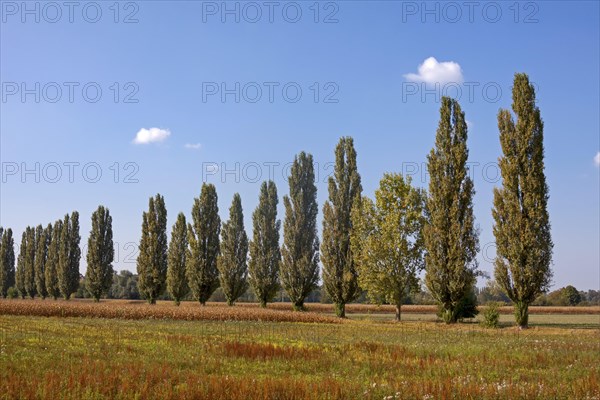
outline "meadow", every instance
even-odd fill
[[[178,308],[165,301],[151,307],[140,302],[104,301],[97,304],[87,301],[0,300],[0,398],[7,399],[325,399],[505,399],[532,398],[555,399],[600,399],[600,316],[597,307],[577,310],[562,309],[549,313],[533,312],[530,330],[520,331],[511,326],[511,315],[503,314],[503,328],[486,330],[474,322],[449,326],[435,321],[435,317],[426,306],[406,306],[404,323],[391,322],[392,313],[385,307],[350,305],[347,321],[333,318],[328,305],[307,305],[310,311],[302,313],[288,311],[285,304],[276,304],[265,311],[250,303],[231,307],[212,303],[203,308],[195,303],[184,303]]]

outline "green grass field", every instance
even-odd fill
[[[5,399],[291,399],[507,399],[529,398],[546,399],[600,399],[600,330],[596,329],[573,329],[579,326],[593,328],[599,315],[532,315],[532,329],[519,331],[511,327],[493,330],[485,329],[474,323],[451,326],[433,322],[418,322],[413,320],[434,316],[425,314],[407,314],[405,323],[388,322],[389,314],[354,314],[343,324],[297,322],[140,320],[75,317],[41,317],[0,315],[0,398]],[[502,316],[508,325],[511,315]]]

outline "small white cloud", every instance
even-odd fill
[[[444,62],[439,62],[433,57],[428,57],[418,68],[418,74],[412,73],[403,75],[408,81],[415,82],[423,82],[427,84],[434,84],[438,83],[442,85],[450,82],[459,84],[463,82],[462,70],[459,64],[452,61]]]
[[[594,162],[597,167],[600,167],[600,151],[595,155],[594,160]]]
[[[192,144],[190,143],[187,143],[183,146],[187,149],[198,150],[201,148],[201,143],[196,143]]]
[[[134,144],[147,144],[157,142],[161,142],[171,135],[171,132],[167,129],[154,128],[149,129],[143,128],[138,131],[134,140],[133,141]]]
[[[474,128],[475,124],[471,121],[470,120],[466,120],[467,127],[469,130]]]

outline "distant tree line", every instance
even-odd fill
[[[479,235],[473,212],[474,184],[468,173],[467,122],[458,101],[443,97],[435,143],[428,156],[429,190],[413,187],[410,177],[395,173],[385,173],[373,199],[363,195],[354,142],[349,136],[341,138],[335,150],[335,169],[328,182],[328,198],[323,207],[322,240],[318,236],[317,215],[319,211],[312,155],[302,152],[296,156],[290,170],[288,194],[283,197],[285,212],[283,223],[277,218],[278,193],[274,181],[262,182],[259,203],[252,216],[253,234],[250,239],[246,234],[241,196],[235,193],[225,222],[220,219],[216,186],[204,183],[192,205],[190,221],[179,212],[168,241],[165,199],[159,194],[149,199],[148,210],[143,213],[136,275],[126,272],[114,274],[113,267],[112,217],[102,205],[93,213],[87,253],[86,292],[97,301],[104,296],[119,298],[145,298],[151,305],[168,294],[176,303],[191,298],[204,305],[217,291],[230,306],[250,293],[264,307],[284,293],[296,310],[303,310],[305,302],[317,291],[334,305],[337,316],[345,317],[345,305],[367,297],[371,302],[395,304],[397,320],[401,319],[401,305],[409,301],[433,302],[439,306],[439,316],[449,324],[477,315],[477,301],[487,297],[513,302],[517,324],[524,329],[528,324],[528,307],[548,291],[551,281],[552,242],[547,208],[548,192],[544,171],[543,125],[536,103],[534,88],[526,74],[515,74],[512,111],[500,110],[498,118],[502,155],[499,160],[503,186],[494,189],[493,218],[497,249],[494,286],[478,290],[475,285],[480,273],[476,259],[479,248]],[[11,229],[3,233],[0,250],[2,294],[14,283],[21,297],[70,297],[78,288],[80,255],[78,213],[74,212],[55,224],[25,229],[15,271]],[[565,288],[559,298],[569,291],[569,304],[578,299],[576,294]],[[423,270],[425,274],[423,283],[417,278]],[[281,225],[283,229],[283,239],[280,247]]]
[[[569,285],[538,297],[531,305],[538,306],[600,306],[600,291],[595,290],[581,291]],[[112,283],[105,297],[111,299],[138,300],[143,299],[137,287],[138,275],[128,270],[113,273]],[[494,280],[489,280],[485,286],[473,288],[478,305],[484,305],[491,303],[510,305],[511,301]],[[406,292],[402,300],[402,305],[435,305],[436,301],[425,286],[420,286],[419,290]],[[305,303],[319,303],[332,304],[333,300],[328,295],[323,285],[319,285],[306,299]],[[81,276],[78,289],[73,298],[93,298],[86,288],[86,278]],[[260,299],[250,287],[237,300],[243,302],[260,303]],[[283,288],[279,288],[272,298],[272,302],[291,302]],[[217,288],[208,301],[225,302],[226,298],[220,288]],[[351,303],[358,304],[370,303],[368,292],[361,290],[361,294]],[[175,301],[174,297],[166,290],[157,300]],[[181,297],[179,301],[190,301],[194,300],[190,292]],[[17,293],[13,288],[9,288],[7,297],[17,297]],[[384,300],[383,304],[390,304]]]

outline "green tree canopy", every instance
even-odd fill
[[[249,269],[249,282],[262,307],[266,307],[268,301],[272,301],[277,294],[280,286],[279,281],[279,272],[281,260],[281,254],[279,244],[281,222],[277,218],[277,212],[278,198],[276,184],[272,181],[262,183],[259,198],[259,203],[253,214],[253,239],[249,247],[250,254]]]
[[[185,215],[179,212],[176,222],[173,226],[171,236],[171,240],[169,245],[168,254],[167,287],[169,292],[177,305],[179,305],[181,301],[189,291],[186,276],[186,262],[188,249],[187,226]]]
[[[321,259],[323,266],[323,284],[328,296],[332,299],[335,305],[336,314],[340,317],[345,317],[345,305],[357,298],[360,293],[356,268],[350,244],[350,232],[352,228],[351,217],[352,208],[357,197],[362,194],[361,178],[357,171],[356,154],[352,137],[342,137],[336,147],[335,154],[336,159],[334,174],[328,181],[329,199],[325,202],[323,210],[323,239],[321,245]]]
[[[103,206],[99,206],[97,210],[92,215],[92,226],[88,240],[87,257],[86,288],[96,302],[99,301],[100,297],[108,292],[112,284],[114,271],[112,264],[114,257],[114,251],[112,227],[112,218],[108,209]]]
[[[426,203],[427,222],[424,228],[424,239],[426,250],[426,272],[425,281],[429,290],[440,306],[440,314],[447,323],[453,323],[460,319],[473,316],[476,314],[475,303],[471,301],[474,297],[474,286],[478,275],[476,255],[479,249],[478,233],[474,225],[473,203],[474,189],[473,182],[468,175],[467,161],[468,157],[467,136],[467,126],[464,115],[457,101],[443,96],[440,112],[440,120],[436,135],[435,147],[431,151],[428,157],[428,169],[430,177],[428,197]]]
[[[512,108],[517,118],[516,124],[508,110],[500,110],[498,117],[498,125],[503,156],[498,159],[502,178],[502,188],[494,188],[494,205],[492,213],[495,222],[494,233],[496,241],[495,278],[515,305],[515,319],[519,327],[524,328],[528,327],[528,307],[538,296],[548,290],[552,276],[551,266],[553,246],[547,204],[549,195],[544,171],[543,123],[535,99],[535,91],[526,74],[516,74],[513,89],[513,101]]]
[[[167,227],[167,213],[163,196],[157,194],[156,196],[149,199],[149,206],[148,211],[143,213],[142,232],[139,248],[139,252],[137,260],[137,270],[139,277],[139,290],[150,304],[155,304],[157,299],[164,291],[166,287],[167,259],[168,244],[166,231]]]
[[[219,215],[217,191],[214,185],[204,183],[202,187],[200,197],[194,199],[194,204],[192,210],[192,223],[188,225],[188,232],[189,248],[187,256],[186,274],[193,297],[204,305],[219,285],[219,274],[217,266],[217,259],[220,253],[220,239],[221,221]]]
[[[418,290],[419,285],[418,274],[424,267],[424,248],[422,229],[425,221],[424,216],[425,192],[411,186],[410,178],[405,180],[401,174],[385,174],[375,195],[375,202],[366,197],[359,200],[352,212],[353,229],[351,238],[352,250],[355,258],[361,287],[367,290],[371,300],[377,303],[387,302],[396,306],[396,319],[400,321],[402,301],[410,291]]]
[[[223,224],[221,232],[221,244],[220,248],[221,252],[217,263],[221,288],[226,299],[228,305],[233,305],[236,300],[245,293],[248,287],[247,277],[248,273],[247,258],[248,260],[248,239],[244,227],[242,203],[240,195],[236,193],[233,198],[231,206],[229,210],[229,220]]]
[[[306,297],[318,286],[319,272],[319,243],[316,219],[318,212],[317,197],[317,189],[315,185],[315,176],[312,155],[301,152],[295,159],[291,168],[291,174],[288,179],[289,187],[289,196],[284,197],[285,214],[284,229],[284,241],[282,249],[281,281],[292,303],[295,310],[303,310]]]

